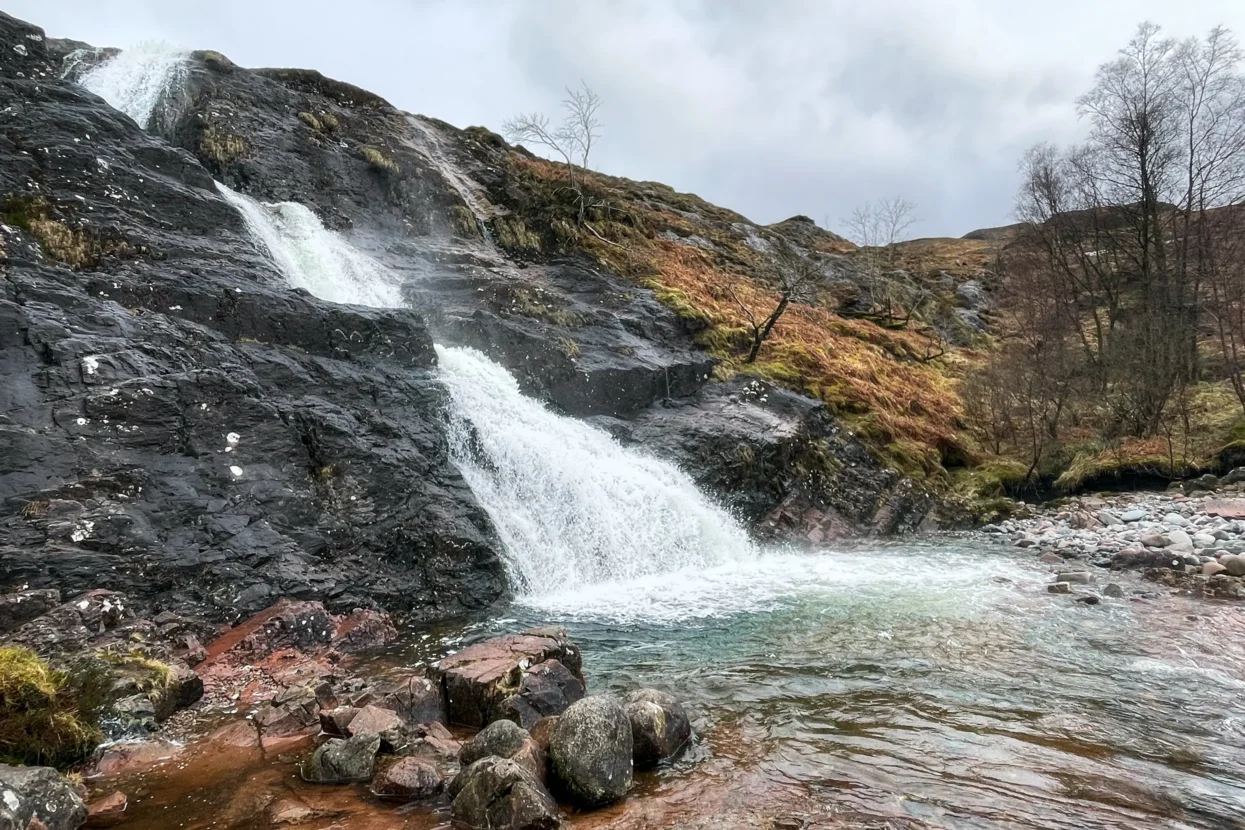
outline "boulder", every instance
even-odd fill
[[[532,666],[524,672],[518,692],[502,701],[500,708],[501,716],[513,720],[526,729],[532,726],[543,717],[560,714],[571,704],[583,698],[585,691],[584,681],[575,675],[558,660],[551,659]]]
[[[455,821],[478,830],[552,830],[561,826],[556,803],[544,786],[529,771],[512,761],[491,756],[479,760],[459,773],[451,785],[451,812]]]
[[[1208,577],[1212,577],[1227,571],[1227,569],[1223,564],[1213,561],[1202,564],[1202,574]]]
[[[460,764],[465,767],[484,757],[493,756],[513,760],[543,782],[546,778],[547,762],[544,749],[536,743],[526,731],[510,720],[498,720],[486,727],[462,746],[459,755]]]
[[[336,620],[335,632],[331,640],[331,646],[338,651],[346,653],[354,653],[379,649],[398,638],[398,631],[389,615],[370,609],[357,609],[352,612]]]
[[[346,706],[338,706],[338,707],[320,712],[319,717],[321,729],[325,734],[336,737],[349,737],[348,728],[352,719],[357,715],[360,710],[354,707]]]
[[[528,731],[534,742],[543,750],[547,752],[559,719],[559,716],[550,716],[541,719]]]
[[[86,821],[88,814],[87,808],[74,786],[56,770],[48,767],[23,767],[0,764],[0,828],[19,830],[31,828],[45,828],[49,830],[75,830]]]
[[[371,736],[378,735],[404,729],[405,723],[394,711],[373,705],[368,705],[361,708],[350,720],[347,728],[350,737]]]
[[[611,697],[599,695],[585,698],[569,707],[560,717],[550,744],[551,767],[558,783],[572,801],[582,807],[596,807],[611,803],[625,796],[633,781],[633,745],[631,723],[621,705]]]
[[[506,714],[502,706],[522,688],[525,673],[532,667],[550,660],[556,660],[582,683],[582,658],[578,648],[567,637],[563,629],[544,628],[492,639],[473,645],[441,660],[435,668],[435,675],[443,691],[450,722],[480,728]]]
[[[1170,544],[1170,540],[1165,536],[1155,532],[1145,534],[1140,537],[1139,541],[1143,546],[1153,548],[1164,548]]]
[[[1229,575],[1237,577],[1245,576],[1245,557],[1238,554],[1231,554],[1223,558],[1222,563]]]
[[[372,777],[376,756],[380,749],[381,739],[378,734],[341,739],[331,739],[315,751],[305,775],[308,779],[319,783],[342,783],[368,780]]]
[[[633,744],[634,766],[639,769],[649,768],[673,756],[687,743],[691,736],[690,721],[682,705],[672,695],[653,689],[640,689],[629,694],[624,701],[624,710],[630,722]]]
[[[1175,553],[1190,553],[1195,549],[1191,538],[1188,534],[1181,530],[1172,530],[1166,534],[1169,544],[1167,549]]]
[[[522,747],[525,742],[531,740],[530,735],[515,723],[507,720],[498,720],[488,725],[469,740],[463,744],[459,756],[460,763],[465,767],[484,757],[492,755],[503,758],[508,758]]]
[[[378,795],[387,796],[398,796],[410,799],[423,799],[432,797],[440,793],[444,786],[444,778],[435,765],[425,759],[413,757],[403,757],[382,769],[373,780],[372,791]]]
[[[1124,596],[1123,589],[1116,583],[1109,583],[1103,588],[1103,595],[1111,598],[1121,598]]]

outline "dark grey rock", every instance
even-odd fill
[[[372,776],[376,757],[381,745],[381,735],[371,735],[340,739],[330,739],[315,751],[305,772],[309,780],[324,783],[339,783],[370,780]]]
[[[87,820],[87,807],[73,785],[56,770],[48,767],[22,767],[0,764],[0,829],[24,830],[40,826],[48,830],[76,830]]]
[[[512,761],[494,757],[486,757],[463,769],[451,784],[451,812],[455,820],[477,830],[552,830],[561,826],[556,803],[544,786],[529,771]]]
[[[441,792],[444,787],[444,777],[436,765],[425,759],[414,757],[403,757],[390,764],[378,772],[373,780],[372,789],[377,795],[392,796],[399,796],[410,799],[424,799],[432,797]]]
[[[460,751],[459,760],[463,766],[467,766],[486,756],[493,756],[508,758],[520,749],[526,741],[530,740],[530,736],[525,730],[509,720],[498,720],[488,725],[465,743]]]
[[[628,694],[624,702],[624,710],[630,722],[633,742],[633,756],[636,769],[648,768],[676,755],[687,743],[692,735],[690,721],[682,705],[672,695],[653,689],[640,689]]]
[[[577,804],[584,807],[597,807],[614,802],[626,795],[633,781],[633,745],[631,724],[621,705],[611,697],[599,695],[585,698],[571,706],[560,716],[550,744],[551,767],[559,787]]]

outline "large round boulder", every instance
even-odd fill
[[[629,694],[625,700],[624,709],[630,723],[633,745],[633,755],[635,766],[642,769],[652,767],[673,756],[687,743],[691,736],[690,721],[682,705],[672,695],[653,689],[640,689]]]
[[[506,759],[490,756],[481,759],[462,770],[450,785],[451,813],[456,822],[481,830],[553,830],[561,826],[556,803],[543,784],[519,764]]]
[[[630,788],[633,778],[633,746],[631,726],[623,707],[613,698],[605,696],[592,696],[574,703],[560,716],[550,743],[550,759],[557,782],[572,801],[581,806],[594,807],[611,803],[623,797]]]
[[[317,749],[306,772],[309,779],[321,783],[341,783],[370,780],[373,774],[376,756],[380,749],[382,738],[378,735],[362,735],[348,739],[331,739]]]

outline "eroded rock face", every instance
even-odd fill
[[[611,697],[599,695],[583,699],[569,708],[560,716],[550,744],[551,767],[558,785],[576,804],[586,807],[596,807],[614,802],[626,795],[633,781],[633,744],[631,724],[621,705]]]
[[[570,641],[563,629],[534,629],[524,633],[491,639],[471,646],[445,658],[437,664],[436,673],[444,693],[451,722],[479,728],[507,715],[507,704],[514,696],[521,696],[525,674],[545,661],[555,660],[577,679],[582,689],[582,657],[577,646]]]
[[[17,767],[0,764],[0,827],[21,830],[41,827],[47,830],[76,830],[87,820],[87,807],[71,783],[55,770],[47,767]]]
[[[347,739],[330,739],[314,753],[305,772],[309,779],[323,783],[339,783],[370,780],[372,776],[376,757],[381,745],[381,737],[377,735],[366,735]]]
[[[561,826],[556,803],[542,784],[529,772],[515,762],[495,757],[485,757],[461,771],[452,784],[450,792],[453,799],[451,809],[454,819],[470,827],[491,830],[552,830]]]
[[[60,74],[36,28],[0,15],[0,95],[10,104],[0,116],[0,196],[10,204],[4,242],[7,278],[0,284],[0,412],[0,446],[0,588],[57,589],[67,596],[98,588],[125,589],[135,601],[229,618],[259,610],[281,596],[323,600],[333,611],[380,605],[433,617],[482,606],[502,596],[505,581],[487,518],[448,459],[441,423],[446,397],[435,376],[432,340],[415,312],[334,306],[290,289],[246,233],[240,216],[217,192],[210,173],[193,156],[150,134]]]

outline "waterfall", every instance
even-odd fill
[[[144,42],[128,48],[86,72],[79,80],[79,84],[103,98],[112,106],[130,117],[144,129],[150,129],[153,115],[160,104],[184,82],[189,53],[162,42]]]
[[[217,182],[217,189],[241,214],[250,233],[271,255],[280,271],[294,287],[303,288],[317,297],[331,302],[379,307],[401,307],[402,303],[398,283],[388,270],[350,245],[337,234],[327,229],[313,212],[301,204],[290,202],[262,204]]]
[[[748,560],[755,554],[745,532],[729,514],[709,501],[678,467],[621,445],[607,433],[578,420],[557,415],[537,401],[521,394],[514,377],[473,349],[437,347],[442,377],[452,396],[451,454],[500,534],[516,593],[540,596],[588,586]]]
[[[715,579],[745,579],[758,562],[756,551],[738,521],[699,492],[692,480],[674,465],[621,445],[606,432],[572,418],[561,416],[520,393],[517,382],[505,369],[475,350],[437,346],[441,379],[450,393],[449,432],[451,455],[494,523],[505,549],[504,556],[515,592],[537,603],[559,597],[601,606],[655,580],[660,590],[681,590],[670,574],[712,574]],[[219,193],[238,210],[256,244],[266,251],[289,283],[329,302],[379,307],[402,307],[398,278],[323,225],[312,211],[298,203],[262,204],[219,183]],[[150,43],[128,50],[84,75],[81,82],[146,127],[162,98],[179,84],[187,53]],[[430,142],[436,137],[419,125]],[[713,589],[712,579],[700,591]]]

